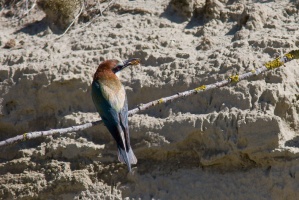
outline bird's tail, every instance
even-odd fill
[[[131,171],[131,164],[135,164],[137,163],[137,159],[133,152],[131,146],[127,152],[126,153],[125,149],[124,149],[119,146],[118,147],[118,159],[119,161],[127,164],[129,171]]]

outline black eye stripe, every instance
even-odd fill
[[[124,67],[122,66],[117,66],[115,67],[111,70],[115,73],[119,71]]]

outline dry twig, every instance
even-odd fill
[[[100,16],[103,16],[103,12],[105,11],[110,7],[114,0],[111,0],[106,7],[102,10],[100,8],[100,13],[94,16],[84,27],[84,28],[89,26],[94,20],[96,18]]]
[[[26,9],[27,11],[19,18],[21,19],[27,15],[28,15],[29,12],[33,9],[34,9],[35,5],[36,7],[36,1],[38,0],[34,0],[33,4],[29,10],[28,7],[28,0],[26,0]]]

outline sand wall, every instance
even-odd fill
[[[297,199],[299,192],[298,170],[299,134],[299,72],[298,61],[291,61],[286,66],[231,85],[180,99],[148,109],[129,118],[131,141],[138,163],[128,175],[126,166],[117,162],[116,145],[105,126],[100,125],[79,132],[40,138],[0,148],[0,199],[124,199],[239,199]],[[272,1],[220,0],[167,1],[117,0],[88,26],[83,21],[89,13],[84,11],[78,23],[62,37],[56,40],[59,35],[48,23],[43,12],[36,7],[29,15],[18,20],[14,9],[3,9],[0,14],[0,141],[26,132],[67,127],[99,119],[90,95],[90,86],[93,74],[101,61],[112,58],[123,59],[137,57],[141,59],[141,66],[126,69],[121,74],[121,80],[125,86],[130,109],[146,102],[228,78],[231,74],[240,74],[250,71],[287,52],[299,48],[298,1],[276,0]],[[95,5],[102,9],[107,6],[107,2]]]

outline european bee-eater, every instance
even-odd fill
[[[137,160],[132,150],[130,143],[129,131],[128,122],[128,106],[126,93],[124,87],[118,78],[115,73],[123,69],[128,66],[132,65],[136,65],[140,63],[140,60],[135,58],[120,62],[116,59],[103,61],[98,67],[94,75],[92,85],[92,98],[96,108],[109,132],[111,133],[117,144],[118,150],[118,159],[119,161],[127,164],[129,171],[131,171],[131,164],[136,164]]]

